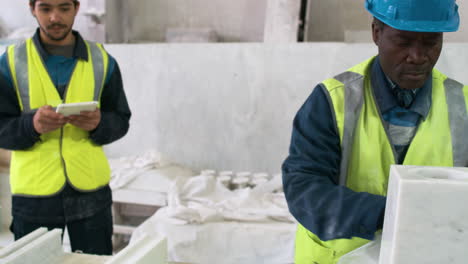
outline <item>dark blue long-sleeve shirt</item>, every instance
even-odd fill
[[[384,210],[386,201],[385,197],[363,192],[355,192],[344,186],[338,185],[338,180],[341,158],[341,151],[339,135],[334,120],[331,107],[326,97],[325,87],[318,84],[299,110],[294,120],[289,155],[282,165],[284,190],[290,211],[295,218],[307,229],[314,233],[322,240],[357,237],[368,239],[373,239],[375,231],[382,227]],[[371,82],[377,105],[381,111],[384,119],[384,126],[387,130],[389,126],[416,128],[420,121],[426,117],[430,107],[432,82],[428,80],[424,86],[418,89],[417,93],[410,107],[406,108],[401,107],[393,92],[395,88],[386,77],[380,66],[378,58],[376,58],[371,69]],[[406,145],[393,144],[397,154],[396,163],[402,163],[408,146],[412,138],[406,139]],[[394,140],[402,141],[395,136]]]
[[[18,196],[13,196],[12,203],[12,213],[14,217],[20,217],[31,222],[62,223],[66,221],[71,221],[91,216],[110,205],[112,201],[110,188],[106,186],[94,192],[80,192],[74,189],[67,183],[63,190],[59,193],[50,197],[38,198],[33,198]],[[12,84],[12,78],[7,65],[7,57],[5,52],[0,58],[0,148],[12,150],[24,150],[30,148],[40,139],[33,127],[33,116],[35,112],[22,113],[18,102],[17,94]],[[131,114],[123,87],[121,74],[117,63],[113,57],[109,56],[109,63],[108,72],[100,101],[101,120],[96,129],[90,132],[90,138],[96,145],[102,145],[110,143],[124,136],[128,131]],[[77,37],[72,57],[67,57],[48,54],[41,42],[38,28],[33,40],[56,88],[62,97],[64,89],[68,83],[77,60],[88,60],[87,48],[84,41],[77,31],[72,33]]]

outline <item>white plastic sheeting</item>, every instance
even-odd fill
[[[144,205],[149,205],[161,207],[167,205],[167,193],[177,177],[187,177],[195,175],[195,172],[185,167],[173,163],[164,158],[160,153],[154,150],[150,150],[140,155],[122,157],[117,159],[110,159],[109,161],[111,168],[111,177],[110,186],[113,192],[113,202],[137,204]]]
[[[110,186],[113,190],[121,188],[137,178],[139,176],[149,171],[167,166],[171,163],[162,157],[161,153],[154,150],[150,150],[140,155],[127,156],[115,159],[109,159],[109,163],[111,168],[111,177]]]
[[[293,263],[294,242],[296,226],[293,217],[289,214],[284,196],[281,192],[274,193],[281,185],[281,177],[279,176],[253,189],[247,188],[232,191],[228,189],[213,176],[202,175],[190,178],[178,178],[169,193],[168,206],[157,211],[154,215],[135,230],[132,236],[132,241],[143,235],[150,235],[156,232],[168,237],[168,251],[169,261],[196,263]]]
[[[252,264],[265,263],[294,263],[294,245],[296,224],[281,222],[240,222],[236,221],[214,222],[199,224],[178,225],[172,222],[167,213],[167,208],[162,208],[152,217],[138,227],[133,233],[131,241],[145,235],[150,236],[154,233],[160,233],[168,237],[168,261],[194,263]]]
[[[278,173],[277,177],[253,189],[247,188],[239,189],[232,191],[228,189],[219,181],[213,176],[204,176],[204,175],[188,178],[178,178],[168,194],[168,204],[167,211],[168,217],[178,224],[215,222],[228,220],[232,220],[249,222],[253,221],[262,222],[267,222],[272,220],[293,223],[294,219],[288,210],[287,204],[283,192],[278,192],[274,193],[273,191],[281,188],[281,177]]]

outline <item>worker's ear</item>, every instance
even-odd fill
[[[29,5],[30,11],[33,17],[35,17],[34,5],[30,2]]]
[[[372,36],[374,43],[378,46],[379,41],[381,32],[382,31],[382,27],[378,25],[374,22],[372,22]]]
[[[78,12],[80,7],[80,1],[76,1],[75,3],[75,7],[77,13]]]

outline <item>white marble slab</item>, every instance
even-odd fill
[[[130,244],[116,255],[112,257],[113,258],[108,261],[104,264],[125,264],[129,263],[142,264],[167,264],[167,239],[159,235],[155,235],[151,236],[144,236]]]
[[[76,264],[80,263],[97,264],[125,264],[129,263],[136,264],[167,264],[167,239],[155,233],[152,237],[144,236],[127,247],[114,256],[101,256],[86,254],[64,253],[61,244],[61,236],[62,232],[59,228],[48,232],[46,228],[40,228],[25,236],[4,248],[0,249],[0,264],[23,264],[27,263],[44,264]]]
[[[60,263],[62,262],[56,262],[63,254],[61,246],[61,236],[62,232],[59,228],[48,232],[46,228],[40,228],[17,241],[11,245],[1,250],[0,255],[0,264],[14,264],[35,263],[39,264],[52,263]]]
[[[295,223],[289,223],[274,221],[247,222],[231,221],[211,222],[199,224],[194,223],[182,225],[169,217],[167,207],[158,210],[151,218],[144,222],[133,232],[130,244],[144,236],[154,237],[160,234],[167,238],[168,261],[179,263],[198,263],[209,264],[213,263],[226,264],[288,264],[294,262],[294,247],[295,235],[297,227]]]
[[[380,256],[380,264],[400,264],[404,263],[419,264],[467,264],[468,260],[468,168],[427,167],[395,165],[391,167],[384,226]]]

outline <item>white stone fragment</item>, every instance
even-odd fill
[[[40,228],[27,235],[20,239],[4,248],[3,247],[0,251],[0,259],[2,259],[31,242],[35,239],[39,237],[47,232],[47,228]]]
[[[17,244],[12,246],[13,251],[9,251],[8,255],[0,259],[0,264],[5,264],[42,263],[60,263],[56,261],[64,255],[61,245],[61,235],[62,231],[59,229],[55,229],[49,232],[45,233],[46,229],[42,228],[37,230],[29,235],[24,237],[24,240]]]
[[[160,236],[144,236],[134,242],[130,244],[111,259],[104,264],[125,264],[129,263],[138,264],[167,264],[167,239]]]

